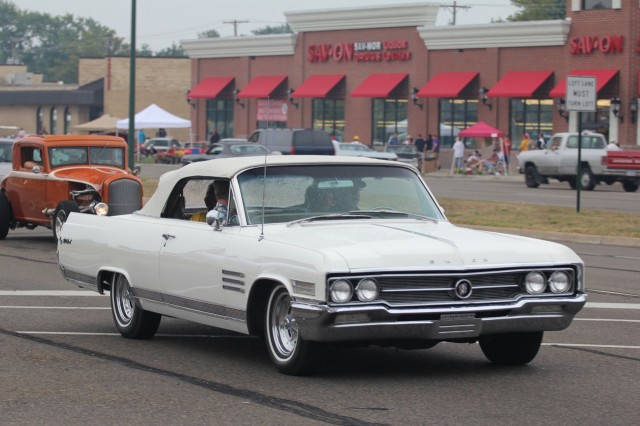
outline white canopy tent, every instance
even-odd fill
[[[118,117],[115,117],[108,114],[105,114],[100,117],[92,121],[88,122],[78,125],[74,126],[74,129],[80,131],[103,131],[116,130],[116,125],[119,120],[122,120]]]
[[[136,114],[134,118],[134,127],[136,130],[141,129],[174,128],[191,128],[191,121],[174,115],[166,111],[155,104],[152,104]],[[117,129],[129,129],[129,118],[117,121]]]

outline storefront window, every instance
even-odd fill
[[[42,134],[43,126],[44,114],[41,106],[37,108],[36,119],[36,133],[38,134]]]
[[[612,0],[583,0],[583,10],[604,9],[611,9],[612,7]]]
[[[257,121],[256,124],[256,128],[262,129],[269,128],[279,128],[279,129],[288,127],[286,122],[276,121]]]
[[[582,122],[581,124],[582,130],[587,130],[603,134],[608,140],[609,134],[609,113],[611,104],[610,99],[601,99],[597,101],[597,112],[582,112]]]
[[[208,99],[206,103],[207,107],[207,133],[203,139],[208,139],[215,127],[221,138],[231,138],[234,134],[234,130],[233,126],[234,122],[234,103],[233,99]]]
[[[50,134],[54,135],[57,134],[57,108],[53,107],[50,112]]]
[[[512,140],[521,140],[523,133],[528,133],[533,140],[537,140],[537,136],[541,133],[548,137],[553,133],[553,99],[510,99],[510,126],[509,133]]]
[[[344,103],[344,99],[313,99],[312,108],[313,128],[323,130],[330,134],[335,136],[339,141],[344,141],[344,118],[345,114]]]
[[[69,134],[71,130],[71,122],[72,118],[70,108],[66,106],[64,116],[64,134]]]
[[[478,101],[474,99],[473,100],[455,99],[440,99],[439,104],[439,128],[437,133],[442,147],[452,147],[456,137],[460,131],[468,127],[477,123],[478,107]]]
[[[373,126],[372,133],[373,144],[377,145],[386,144],[393,133],[397,133],[398,140],[401,144],[406,138],[407,134],[408,117],[407,112],[408,100],[404,99],[373,99]]]

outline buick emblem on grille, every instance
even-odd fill
[[[461,299],[468,299],[471,295],[473,290],[472,285],[470,281],[466,279],[459,279],[454,285],[454,293],[456,298]]]

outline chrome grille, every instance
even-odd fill
[[[533,270],[543,272],[547,277],[555,271],[562,270],[569,272],[572,282],[570,293],[575,292],[576,280],[575,270],[569,266],[560,268],[551,268],[519,269],[495,271],[469,271],[453,273],[378,274],[343,276],[333,276],[329,278],[329,283],[339,279],[349,280],[354,289],[360,279],[371,278],[376,280],[380,289],[380,295],[376,303],[382,301],[391,306],[445,305],[511,302],[523,296],[529,296],[524,288],[523,282],[525,275]],[[468,280],[472,285],[473,290],[470,296],[461,301],[455,294],[454,287],[456,282],[463,279]],[[544,293],[542,297],[555,295]],[[354,298],[351,303],[359,303]]]
[[[131,179],[120,179],[111,183],[109,187],[109,198],[108,202],[109,208],[109,215],[112,216],[132,213],[133,212],[141,208],[141,193],[142,189],[140,184],[136,181]]]

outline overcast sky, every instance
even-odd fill
[[[233,25],[223,23],[232,20],[245,20],[250,22],[238,24],[238,34],[251,35],[251,30],[269,25],[273,26],[285,23],[284,12],[378,5],[388,5],[398,3],[417,3],[414,1],[378,0],[185,0],[137,0],[137,20],[136,43],[138,47],[147,44],[155,51],[168,47],[174,42],[196,38],[199,32],[215,29],[222,36],[233,36]],[[59,15],[70,13],[77,17],[92,18],[104,25],[115,30],[119,36],[129,40],[131,23],[131,0],[110,0],[106,1],[84,0],[8,0],[15,4],[19,9]],[[492,18],[505,18],[515,11],[509,0],[457,0],[458,6],[471,6],[471,9],[458,9],[457,24],[474,24],[489,23]],[[452,19],[452,7],[441,7],[436,25],[447,25]],[[454,1],[428,1],[428,2],[453,5]]]

